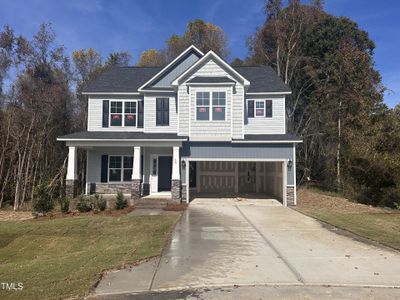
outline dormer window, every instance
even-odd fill
[[[196,92],[196,120],[217,121],[225,121],[226,101],[226,92]],[[210,104],[210,98],[213,99]],[[212,113],[210,115],[210,109]]]
[[[225,120],[226,100],[226,93],[224,92],[212,92],[212,119],[215,120],[220,120],[224,121]]]
[[[209,115],[210,109],[210,93],[208,92],[197,92],[196,95],[196,119],[199,120],[209,120],[210,118],[210,113]]]
[[[110,101],[110,126],[129,127],[137,127],[137,101]]]

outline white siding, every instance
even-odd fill
[[[176,133],[177,129],[178,117],[176,107],[176,100],[175,96],[155,95],[149,94],[145,94],[144,99],[144,124],[145,132],[163,132]],[[169,98],[169,126],[156,126],[156,97]]]
[[[178,135],[185,136],[189,136],[189,95],[187,92],[187,88],[186,84],[183,84],[178,87],[178,116],[179,120],[178,127]]]
[[[88,98],[88,131],[143,131],[143,128],[131,127],[123,127],[111,126],[104,128],[102,126],[102,119],[103,113],[102,115],[103,110],[102,106],[103,104],[103,100],[107,100],[111,101],[116,100],[116,101],[121,100],[142,100],[135,98],[123,98],[125,99],[117,98]]]
[[[178,131],[180,135],[189,135],[191,140],[204,140],[208,138],[212,140],[229,140],[232,138],[243,138],[244,112],[243,86],[237,83],[233,90],[231,86],[222,86],[218,87],[214,85],[206,86],[191,86],[188,94],[187,86],[183,83],[178,90],[179,112],[179,120]],[[196,91],[226,91],[226,116],[225,121],[196,121]],[[188,80],[197,76],[226,76],[235,80],[231,75],[220,66],[212,60],[209,60],[188,78]],[[232,119],[232,112],[234,115],[234,119]]]
[[[191,87],[190,90],[190,140],[203,140],[209,138],[213,140],[231,140],[231,111],[232,87]],[[200,121],[196,120],[196,92],[199,91],[220,91],[220,92],[224,91],[226,94],[225,121]],[[210,106],[210,120],[211,118],[212,110]],[[210,94],[210,105],[212,101]]]
[[[246,118],[247,122],[245,122],[244,129],[244,134],[286,134],[285,111],[285,97],[260,96],[256,96],[246,95],[246,106],[248,100],[272,100],[272,118],[261,117],[259,118]]]

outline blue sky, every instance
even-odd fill
[[[113,51],[128,51],[133,55],[132,63],[136,62],[141,52],[149,48],[161,48],[168,37],[174,33],[183,33],[189,20],[200,18],[220,26],[228,35],[231,60],[236,57],[244,58],[247,53],[245,41],[264,20],[262,8],[264,0],[135,0],[33,0],[29,1],[17,0],[0,0],[0,27],[8,23],[19,35],[32,36],[42,22],[51,22],[57,34],[58,43],[64,45],[69,53],[77,49],[93,47],[104,56]],[[388,106],[393,107],[400,102],[400,60],[397,52],[400,47],[400,1],[393,0],[377,1],[349,0],[325,0],[325,7],[328,12],[340,16],[347,16],[359,23],[360,27],[368,32],[376,44],[375,59],[377,69],[381,72],[385,86],[390,90],[384,97]]]

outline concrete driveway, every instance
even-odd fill
[[[124,270],[107,274],[96,289],[96,294],[118,293],[216,286],[253,285],[343,286],[364,287],[400,287],[400,256],[399,252],[359,241],[326,228],[315,220],[271,200],[197,199],[192,202],[176,227],[171,241],[159,260],[153,260],[129,271]]]

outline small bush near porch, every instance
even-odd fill
[[[66,218],[29,220],[25,221],[0,221],[0,276],[1,282],[16,283],[21,282],[24,288],[19,291],[6,291],[0,288],[0,299],[57,299],[83,295],[89,292],[90,288],[100,279],[101,274],[104,270],[116,268],[132,264],[144,259],[159,255],[179,216],[179,213],[169,213],[164,215],[152,216],[132,216],[128,215],[117,217],[95,215]]]

